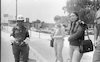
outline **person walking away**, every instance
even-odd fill
[[[96,17],[94,29],[94,38],[95,50],[93,56],[93,62],[100,62],[100,8],[96,13]]]
[[[79,20],[79,16],[77,12],[74,12],[70,14],[71,18],[71,24],[70,33],[70,37],[68,38],[69,44],[69,56],[67,60],[69,62],[80,62],[83,55],[83,53],[80,53],[79,50],[79,46],[81,42],[80,40],[84,40],[85,30],[85,26],[84,28],[85,25],[83,21]]]
[[[26,29],[23,23],[24,23],[24,17],[18,16],[17,23],[18,24],[14,27],[10,36],[14,38],[15,39],[12,43],[12,48],[15,60],[15,62],[20,62],[20,56],[23,56],[22,57],[23,62],[28,62],[29,51],[29,47],[27,41],[28,43],[27,39],[28,41],[29,35],[28,30]],[[21,54],[22,55],[20,55],[20,54]]]

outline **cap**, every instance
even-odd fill
[[[24,20],[24,17],[22,15],[18,15],[17,20]]]

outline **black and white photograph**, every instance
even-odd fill
[[[100,62],[100,0],[1,0],[1,62]]]

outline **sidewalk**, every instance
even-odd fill
[[[55,60],[55,56],[54,49],[51,47],[50,47],[49,43],[50,45],[50,40],[49,42],[50,38],[48,34],[43,34],[42,32],[40,38],[38,37],[38,33],[34,32],[31,32],[31,36],[29,44],[30,46],[30,50],[29,54],[30,52],[29,56],[30,60],[29,62],[33,62],[33,61],[36,62],[54,62]],[[66,37],[64,43],[63,54],[64,62],[66,62],[68,55],[69,44],[67,40],[68,37]],[[81,62],[92,62],[92,58],[93,52],[88,52],[90,53],[85,53],[82,58]],[[3,32],[1,34],[3,33],[3,35],[7,36],[5,40],[7,41],[10,40],[9,35],[11,34]],[[93,41],[93,36],[91,36],[90,37]],[[32,59],[36,59],[34,60],[32,61]]]
[[[55,55],[54,57],[55,53],[54,55],[54,49],[53,48],[49,46],[50,42],[51,41],[47,40],[51,38],[45,36],[46,39],[44,39],[43,34],[41,34],[41,38],[37,38],[39,37],[35,38],[34,36],[30,37],[35,40],[31,40],[31,41],[30,45],[36,49],[40,54],[48,60],[48,62],[54,62],[55,60]],[[64,43],[63,54],[64,61],[66,62],[67,56],[68,58],[68,50],[69,48],[68,35],[65,39]],[[82,58],[81,62],[92,62],[93,52],[87,52],[89,53],[85,53]],[[91,40],[93,41],[93,39],[94,39],[92,35],[90,35]],[[42,49],[44,50],[39,50]],[[87,37],[86,38],[87,40]]]
[[[38,39],[33,41],[32,42],[31,40],[30,45],[36,49],[45,59],[47,59],[48,62],[54,62],[55,61],[55,57],[54,50],[53,48],[49,46],[49,42],[51,41],[43,39],[42,39]],[[66,62],[66,61],[68,57],[68,51],[69,47],[68,42],[66,39],[64,43],[63,54],[64,62]],[[81,62],[92,62],[93,52],[88,52],[90,53],[85,53],[82,58]],[[42,42],[42,43],[41,44],[41,42]]]
[[[4,62],[14,62],[14,57],[12,52],[11,41],[10,43],[11,38],[10,37],[10,33],[1,31],[1,36],[2,38],[1,45],[2,43],[1,48],[1,54],[2,52],[1,57],[1,61]],[[40,55],[42,54],[40,54],[33,48],[29,45],[30,49],[29,54],[29,62],[48,62]],[[6,56],[6,60],[5,58]],[[8,51],[8,52],[7,53],[7,51]],[[6,54],[5,55],[5,53],[6,53]]]

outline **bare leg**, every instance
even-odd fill
[[[56,62],[60,61],[58,62],[63,62],[62,52],[63,46],[63,41],[64,40],[60,39],[56,41],[55,44],[55,49],[56,61]]]
[[[70,45],[69,50],[69,56],[67,60],[67,62],[72,62],[72,60],[74,49],[72,45]]]
[[[83,55],[83,54],[79,52],[79,48],[78,45],[75,49],[73,56],[73,61],[71,62],[80,62]]]
[[[54,61],[57,62],[57,40],[54,40],[54,48],[56,60]]]
[[[60,38],[57,42],[57,61],[62,62],[63,62],[62,52],[63,46],[63,40],[61,39]]]

